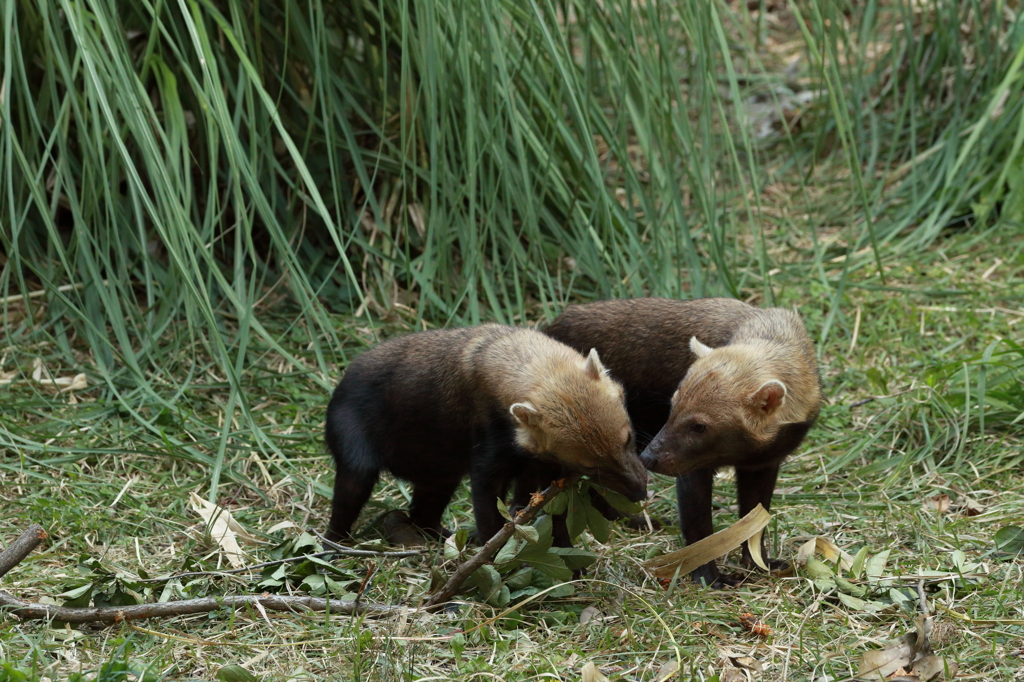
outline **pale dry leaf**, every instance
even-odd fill
[[[41,382],[43,381],[44,367],[41,358],[38,357],[33,359],[32,367],[33,366],[32,378],[34,381]]]
[[[760,637],[768,637],[771,633],[771,628],[754,614],[747,612],[739,614],[739,621],[742,627],[748,631]]]
[[[290,528],[297,528],[298,526],[294,522],[289,520],[285,520],[278,523],[273,526],[266,531],[268,533],[273,533],[282,530]]]
[[[654,678],[654,682],[665,682],[674,676],[680,668],[678,659],[671,659],[660,667]]]
[[[60,392],[66,392],[86,389],[88,386],[86,375],[84,373],[80,373],[69,379],[66,377],[55,380],[56,384],[61,385]],[[69,382],[65,385],[60,383],[65,381]]]
[[[924,499],[923,506],[924,510],[930,512],[937,512],[941,514],[946,512],[949,510],[951,503],[949,496],[944,494]]]
[[[748,656],[741,656],[730,660],[736,667],[759,673],[763,672],[763,665],[755,658]]]
[[[915,619],[916,631],[905,635],[903,639],[911,645],[912,649],[911,663],[923,656],[931,653],[930,635],[933,628],[933,619],[929,616],[922,614]]]
[[[232,516],[229,511],[200,497],[194,492],[190,492],[190,498],[192,509],[204,519],[211,539],[219,545],[231,565],[235,567],[245,566],[244,553],[239,544],[239,540],[251,543],[256,543],[257,539],[247,532]]]
[[[600,613],[597,607],[591,605],[588,606],[580,613],[579,620],[580,625],[585,625]]]
[[[599,671],[596,665],[592,662],[588,662],[581,668],[581,676],[582,682],[608,682],[608,678]]]
[[[816,540],[816,548],[828,562],[834,564],[838,561],[840,568],[844,571],[849,571],[853,563],[853,557],[849,554],[841,549],[831,541],[826,538],[818,537]]]
[[[270,621],[265,608],[260,601],[256,600],[253,603],[266,622],[269,626],[273,627],[271,621]]]
[[[748,682],[748,675],[742,670],[735,668],[726,668],[720,673],[719,678],[720,682]]]
[[[911,675],[916,677],[923,682],[927,682],[937,678],[941,678],[945,671],[945,664],[943,659],[933,654],[929,653],[914,663],[914,665],[910,672]],[[952,660],[950,663],[950,678],[956,675],[957,664]]]
[[[421,238],[425,235],[426,231],[424,212],[422,205],[418,203],[412,203],[407,205],[407,209],[410,219],[413,224],[416,231]]]
[[[912,665],[909,676],[914,677],[923,682],[941,678],[945,671],[946,666],[943,660],[933,654],[931,639],[931,635],[935,625],[933,618],[922,614],[916,618],[916,633],[908,633],[904,638],[913,646]],[[949,663],[950,677],[954,676],[958,666],[954,661]]]
[[[858,678],[875,680],[891,675],[901,668],[909,666],[912,654],[912,648],[910,644],[902,639],[894,642],[884,649],[864,652],[858,670]]]
[[[86,375],[82,373],[72,376],[54,378],[43,364],[41,359],[37,357],[33,361],[33,370],[32,377],[36,382],[52,386],[63,392],[81,390],[88,387]]]
[[[18,373],[18,370],[13,370],[8,372],[4,372],[0,371],[0,386],[10,384]]]
[[[809,558],[813,557],[816,549],[817,542],[817,538],[812,538],[801,545],[797,552],[795,562],[798,567],[804,567],[806,564]]]
[[[644,567],[659,579],[671,579],[675,574],[686,575],[696,568],[725,555],[759,533],[771,519],[771,515],[759,504],[755,509],[728,528],[700,540],[680,550],[656,557],[644,563]]]
[[[916,630],[892,642],[884,650],[864,652],[857,676],[862,679],[877,679],[881,677],[928,682],[944,672],[945,668],[943,661],[932,653],[932,648],[929,637],[933,627],[933,619],[929,616],[921,615],[916,618]]]
[[[966,516],[976,516],[981,514],[986,508],[976,500],[966,495],[960,495],[958,499],[960,511]]]
[[[761,528],[750,537],[747,542],[749,552],[752,560],[758,567],[767,572],[771,571],[763,559],[761,553],[761,545],[764,528]]]

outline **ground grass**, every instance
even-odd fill
[[[599,97],[575,110],[574,129],[545,108],[458,99],[445,82],[423,84],[422,101],[402,95],[429,66],[486,93],[487,73],[457,52],[435,55],[459,25],[448,15],[436,36],[413,34],[408,7],[388,19],[415,48],[415,62],[394,62],[394,50],[343,62],[348,79],[339,85],[318,69],[273,79],[282,129],[259,106],[264,92],[242,77],[230,88],[169,48],[198,42],[224,74],[244,73],[222,26],[163,15],[166,43],[152,44],[178,78],[122,88],[151,46],[134,43],[120,55],[101,1],[71,31],[54,32],[60,12],[27,8],[3,33],[12,98],[1,97],[3,338],[0,373],[18,371],[0,392],[0,537],[7,541],[33,521],[46,527],[52,539],[2,580],[3,588],[25,599],[47,600],[91,582],[98,598],[117,599],[118,586],[155,600],[165,588],[139,579],[225,565],[187,504],[190,491],[215,499],[267,543],[251,550],[253,561],[266,560],[281,541],[326,524],[332,475],[320,432],[328,391],[352,354],[394,333],[494,317],[531,325],[549,318],[564,301],[628,293],[731,293],[755,303],[797,307],[819,345],[827,405],[807,442],[783,470],[770,531],[777,555],[787,559],[811,536],[827,536],[849,553],[891,551],[886,571],[895,588],[917,588],[921,572],[981,563],[967,576],[924,583],[937,623],[934,644],[969,679],[1021,679],[1024,561],[995,552],[996,531],[1024,523],[1022,430],[1024,354],[1012,344],[1024,326],[1023,184],[1019,182],[1020,21],[998,21],[1013,9],[974,2],[958,15],[948,3],[815,3],[758,15],[684,2],[678,15],[603,14],[570,45],[536,42],[529,16],[476,18],[519,36],[516,64],[537,78],[511,88],[544,104],[614,85],[629,105],[608,115]],[[0,680],[28,678],[211,679],[225,665],[241,665],[259,679],[576,679],[591,660],[611,679],[652,681],[679,654],[684,680],[840,680],[855,673],[860,654],[913,628],[913,607],[868,613],[804,577],[750,577],[738,590],[706,591],[682,581],[663,588],[639,567],[652,550],[678,547],[671,481],[657,477],[649,511],[668,525],[650,536],[617,529],[607,544],[585,539],[601,558],[571,596],[532,602],[507,615],[468,600],[436,615],[411,614],[396,621],[238,612],[100,629],[0,621]],[[481,136],[476,193],[465,164],[421,166],[431,154],[458,159],[466,108],[488,112],[473,130],[546,130],[540,145],[559,149],[558,163],[538,170],[494,137]],[[432,557],[376,561],[365,599],[415,604],[430,586]],[[767,120],[775,134],[755,140],[737,101],[785,99],[788,87],[818,92],[813,104]],[[222,176],[260,179],[203,200],[179,167],[191,153],[219,168]],[[315,65],[334,57],[336,45],[313,30],[338,18],[318,9],[294,30],[313,33],[300,60]],[[261,581],[232,577],[185,581],[189,595],[255,592]],[[498,250],[461,268],[443,258],[429,277],[412,275],[433,249],[452,257],[483,242]],[[86,372],[90,388],[60,393],[28,378],[37,357],[54,377]],[[324,114],[367,96],[383,63],[390,98],[346,119]],[[364,518],[407,504],[407,490],[390,479],[377,489]],[[66,41],[117,57],[86,79]],[[361,232],[316,226],[314,190]],[[279,36],[230,17],[247,55]],[[474,232],[479,225],[512,225],[530,210],[545,227],[536,234]],[[47,59],[19,63],[17,45],[39,30]],[[414,207],[426,202],[434,245],[417,242]],[[727,475],[717,489],[719,527],[734,519]],[[449,509],[449,527],[472,523],[465,489]],[[650,113],[659,103],[689,101],[693,118]],[[435,95],[448,123],[431,131],[423,108]],[[340,561],[346,583],[362,583],[368,562]],[[265,143],[220,139],[239,120]],[[765,639],[738,624],[749,611],[772,628]],[[356,180],[330,167],[334,152],[367,174]],[[576,74],[570,67],[586,48],[594,51],[595,71]],[[111,128],[135,141],[123,155],[109,153]],[[370,225],[347,213],[349,195],[370,206]],[[134,165],[166,180],[154,188],[125,169]],[[17,75],[22,66],[44,81],[43,96]],[[151,8],[123,20],[131,33],[151,18]],[[664,55],[686,78],[638,55]],[[658,226],[691,226],[692,243]],[[550,27],[560,8],[533,4]],[[159,120],[167,139],[147,139],[152,120]],[[581,161],[568,152],[582,143],[595,152]],[[329,246],[344,236],[349,265]],[[740,669],[743,655],[757,660],[761,673]],[[357,154],[347,135],[373,141]],[[680,30],[698,52],[679,52]],[[48,290],[28,308],[21,295]],[[581,625],[580,614],[592,605],[598,615]],[[583,176],[576,194],[561,191]],[[201,110],[198,129],[184,121]],[[152,100],[160,116],[142,116]],[[636,44],[606,39],[636,35]]]
[[[921,570],[955,571],[954,549],[980,565],[978,579],[925,583],[938,626],[935,645],[970,679],[1014,679],[1024,645],[1022,561],[996,555],[993,535],[1003,526],[1023,523],[1022,431],[991,420],[983,434],[950,397],[962,387],[962,364],[998,338],[1019,338],[1024,256],[1014,225],[985,232],[948,233],[927,251],[885,260],[887,283],[883,288],[869,268],[849,280],[849,304],[843,306],[832,341],[821,347],[827,405],[807,444],[783,469],[771,532],[779,556],[790,557],[806,538],[826,535],[847,552],[891,550],[887,572],[899,587],[915,588]],[[895,606],[878,614],[863,613],[818,590],[806,577],[771,578],[755,575],[735,591],[706,591],[682,581],[666,591],[639,567],[651,549],[679,546],[672,526],[649,536],[617,528],[609,544],[586,543],[602,557],[571,597],[526,604],[510,618],[458,635],[499,614],[489,607],[468,602],[438,615],[411,615],[398,621],[271,615],[200,616],[100,629],[73,629],[6,620],[0,628],[2,658],[54,680],[76,670],[98,671],[105,661],[125,661],[137,671],[146,665],[156,679],[210,679],[222,665],[241,664],[259,679],[577,679],[583,664],[593,660],[610,679],[649,679],[680,651],[684,679],[741,679],[731,657],[751,656],[765,668],[756,679],[842,679],[854,673],[861,653],[912,628],[913,610]],[[131,580],[217,564],[217,552],[204,539],[199,518],[185,508],[189,492],[209,485],[209,467],[189,456],[188,448],[203,446],[201,434],[189,446],[167,443],[159,451],[144,427],[84,394],[65,405],[23,381],[7,388],[6,427],[18,438],[48,446],[2,462],[2,536],[9,538],[32,521],[45,525],[54,539],[8,576],[4,587],[29,600],[50,598],[100,573],[75,562],[98,560],[104,569]],[[249,530],[259,533],[286,519],[300,528],[325,526],[331,470],[318,433],[326,397],[309,374],[274,372],[270,361],[266,373],[253,373],[248,389],[264,397],[256,413],[289,461],[286,467],[256,454],[242,433],[234,434],[221,500]],[[429,587],[431,558],[381,562],[365,597],[375,601],[415,603]],[[802,293],[801,272],[778,274],[781,305],[798,305],[813,334],[820,334],[831,307]],[[210,417],[224,408],[215,376],[198,382],[178,410]],[[406,503],[401,486],[386,480],[375,494],[365,518]],[[671,523],[675,515],[671,481],[658,477],[649,512]],[[252,592],[253,580],[199,579],[190,594],[212,591]],[[179,416],[160,417],[153,406],[138,404],[158,431],[179,432]],[[472,524],[465,490],[448,512],[451,527]],[[727,475],[717,494],[720,526],[734,517]],[[763,639],[738,625],[743,612],[754,613],[772,629]],[[366,561],[341,562],[357,582],[367,570]],[[942,494],[953,499],[948,511],[932,510],[925,502]],[[600,615],[580,626],[579,613],[595,605]],[[266,537],[271,541],[296,534],[294,527]],[[267,548],[253,550],[254,561],[267,558]],[[233,480],[257,480],[260,489]]]

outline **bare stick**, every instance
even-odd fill
[[[492,558],[497,551],[513,536],[516,527],[531,522],[544,506],[576,479],[555,480],[544,492],[533,494],[528,505],[516,513],[514,520],[506,523],[478,552],[458,566],[444,586],[428,598],[424,603],[424,608],[431,608],[448,601],[459,589],[465,580],[476,570]]]
[[[424,550],[382,551],[365,550],[350,548],[327,539],[324,535],[317,531],[313,530],[313,532],[325,547],[331,548],[331,550],[323,553],[325,555],[335,554],[343,556],[366,557],[401,558],[407,557],[418,556],[424,554]]]
[[[0,577],[6,574],[23,560],[44,540],[49,536],[40,524],[33,524],[27,530],[0,553]]]
[[[290,596],[269,594],[213,597],[158,603],[152,603],[127,606],[97,607],[64,607],[21,600],[4,591],[0,591],[0,608],[9,607],[10,612],[24,619],[37,619],[54,620],[72,623],[90,623],[94,622],[115,623],[149,618],[168,617],[210,612],[218,609],[260,604],[265,610],[295,612],[329,610],[333,614],[348,615],[363,613],[382,615],[398,614],[404,607],[343,601],[307,596]]]

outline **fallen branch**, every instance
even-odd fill
[[[16,566],[36,548],[48,535],[41,525],[33,524],[5,549],[0,554],[0,578]]]
[[[474,555],[457,567],[443,587],[429,597],[423,604],[424,608],[433,608],[447,601],[455,594],[470,575],[493,557],[496,553],[513,535],[517,526],[525,525],[532,521],[545,505],[565,489],[574,479],[562,479],[552,483],[545,491],[532,494],[529,505],[516,513],[514,520],[507,523]]]
[[[16,598],[4,591],[0,591],[0,608],[6,607],[19,618],[53,620],[71,623],[90,623],[94,622],[115,623],[151,618],[181,616],[249,605],[258,605],[267,610],[297,613],[303,611],[329,611],[334,614],[347,615],[366,613],[378,615],[389,615],[401,612],[402,606],[370,604],[308,596],[266,595],[221,596],[157,603],[151,603],[128,606],[96,607],[67,607],[29,602]]]
[[[292,612],[309,611],[329,611],[336,614],[347,615],[362,613],[389,615],[401,612],[402,606],[383,605],[353,601],[342,601],[311,596],[261,595],[222,596],[168,602],[108,607],[67,607],[23,601],[4,591],[0,591],[0,607],[21,618],[55,620],[71,623],[83,623],[98,622],[111,623],[157,617],[166,617],[209,612],[224,608],[232,608],[249,605],[258,605],[267,610]],[[34,524],[0,553],[0,577],[8,572],[32,552],[48,535],[39,524]]]

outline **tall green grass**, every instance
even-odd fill
[[[946,228],[992,224],[997,217],[1024,224],[1024,110],[1024,83],[1020,69],[1024,63],[1024,23],[1010,2],[934,2],[918,3],[858,3],[847,22],[838,10],[842,6],[816,2],[796,11],[821,83],[828,88],[835,129],[849,155],[866,231],[874,231],[873,222],[882,219],[878,236],[888,241],[904,235],[903,247],[916,248],[927,245]]]
[[[782,173],[800,187],[829,183],[849,255],[871,245],[873,259],[847,258],[838,278],[826,272],[815,218],[788,226],[816,246],[796,256],[833,299],[823,341],[836,321],[849,269],[883,261],[889,242],[920,247],[952,224],[1024,219],[1022,21],[1002,2],[793,3],[793,12],[807,47],[800,77],[819,97],[800,128],[758,141],[737,111],[756,84],[775,91],[791,77],[764,65],[763,21],[752,21],[741,3],[513,0],[278,3],[198,0],[4,3],[0,97],[0,304],[8,361],[25,369],[38,354],[88,369],[102,385],[102,403],[214,473],[214,489],[230,445],[243,432],[260,451],[279,448],[254,422],[248,377],[274,357],[312,374],[324,389],[337,377],[333,361],[355,343],[353,327],[397,319],[409,326],[524,320],[554,315],[566,301],[611,296],[757,293],[772,302],[773,230],[762,218],[762,188]],[[224,387],[223,428],[193,417],[181,405],[196,382]],[[166,434],[158,421],[175,414],[196,441]],[[20,451],[41,452],[43,445],[5,434]],[[821,205],[800,195],[808,215],[823,215]]]
[[[4,293],[43,291],[49,318],[67,318],[85,335],[105,373],[120,363],[142,376],[151,342],[134,348],[131,339],[157,339],[181,317],[208,329],[220,326],[219,310],[238,318],[239,336],[210,335],[213,353],[225,367],[232,367],[241,336],[254,334],[274,344],[253,310],[271,287],[285,294],[304,324],[330,339],[337,334],[327,312],[360,307],[382,314],[401,301],[432,321],[507,319],[525,313],[533,301],[560,306],[568,297],[736,291],[734,260],[723,237],[725,194],[758,169],[740,161],[718,116],[723,105],[714,85],[723,57],[713,31],[718,9],[701,7],[686,15],[661,7],[633,12],[628,2],[600,11],[589,6],[487,2],[459,8],[432,3],[342,4],[97,3],[7,6],[3,144]],[[693,247],[693,234],[714,234],[705,255]],[[699,56],[681,62],[677,51],[692,41]],[[706,274],[704,256],[720,265],[717,277]],[[58,294],[63,283],[82,287]]]

